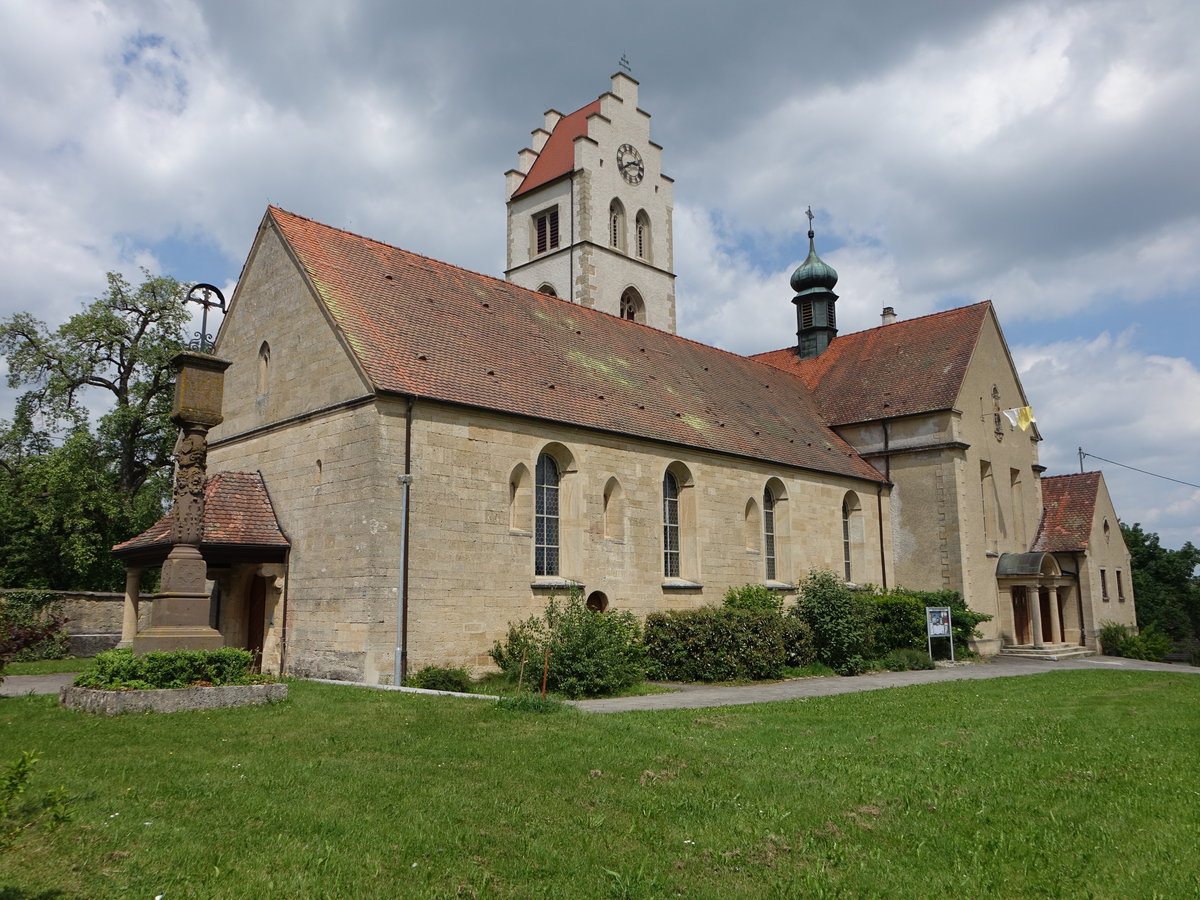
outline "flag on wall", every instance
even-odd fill
[[[1020,427],[1022,431],[1028,430],[1029,426],[1036,421],[1030,406],[1026,406],[1002,411],[1013,426]]]

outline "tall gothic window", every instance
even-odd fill
[[[536,241],[536,253],[541,254],[558,247],[560,242],[558,208],[555,207],[534,217]]]
[[[538,458],[535,481],[535,576],[554,576],[559,574],[559,468],[553,457],[543,452]]]
[[[669,471],[664,474],[663,490],[664,576],[668,578],[679,578],[681,572],[680,555],[679,485],[674,475]]]
[[[846,582],[852,582],[852,555],[851,532],[851,519],[853,512],[850,504],[849,497],[843,500],[842,513],[842,530],[843,546],[844,578]]]
[[[765,578],[772,581],[776,579],[775,524],[775,498],[769,487],[764,489],[763,500],[763,549],[765,564]]]

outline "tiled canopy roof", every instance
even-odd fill
[[[1101,476],[1098,471],[1078,474],[1047,477],[1041,479],[1043,515],[1032,549],[1036,551],[1049,552],[1083,551],[1088,548]]]
[[[882,475],[823,423],[803,384],[793,375],[746,358],[354,235],[272,207],[268,212],[296,256],[375,389],[477,407],[881,482]]]
[[[827,350],[815,358],[800,360],[793,347],[761,354],[751,357],[799,375],[813,393],[824,416],[833,426],[929,412],[953,408],[984,320],[991,305],[988,300],[973,305],[898,322],[834,338]]]
[[[575,164],[574,140],[587,133],[587,120],[589,116],[600,111],[600,99],[597,100],[564,117],[557,122],[539,155],[519,188],[513,193],[513,197],[519,196],[572,171]]]
[[[212,548],[268,548],[280,551],[286,550],[289,544],[278,523],[262,477],[259,473],[219,472],[209,478],[205,493],[205,515],[201,550]],[[113,553],[122,558],[158,549],[169,550],[174,514],[172,510],[150,528],[137,536],[113,547]]]

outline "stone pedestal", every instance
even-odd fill
[[[162,566],[162,592],[154,596],[150,625],[136,634],[132,645],[136,654],[156,650],[201,649],[218,649],[225,644],[219,631],[209,626],[211,599],[205,588],[206,576],[206,565],[197,547],[190,545],[176,545]]]

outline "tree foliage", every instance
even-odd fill
[[[1179,550],[1170,550],[1161,546],[1159,536],[1155,533],[1144,531],[1138,522],[1131,526],[1121,523],[1122,536],[1131,555],[1132,577],[1138,624],[1140,629],[1152,626],[1176,639],[1184,639],[1200,634],[1200,585],[1194,573],[1200,562],[1200,550],[1188,541]]]
[[[170,360],[183,346],[183,328],[187,318],[181,286],[172,278],[149,276],[135,289],[117,273],[109,273],[106,293],[53,331],[26,311],[0,322],[0,352],[7,358],[9,386],[28,389],[18,401],[12,422],[0,422],[0,585],[68,589],[118,589],[122,583],[121,566],[110,556],[109,547],[151,525],[161,514],[170,486],[170,455],[176,431],[169,422],[173,387]],[[107,393],[112,406],[91,429],[83,402],[88,390]]]

